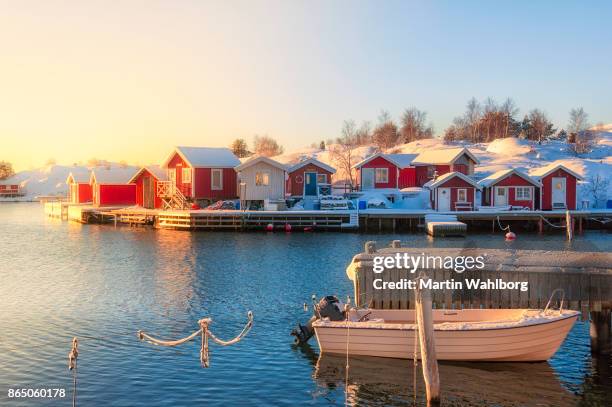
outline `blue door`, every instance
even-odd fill
[[[304,190],[304,194],[307,196],[316,196],[317,194],[317,174],[315,173],[310,172],[306,172],[304,176],[305,182]]]

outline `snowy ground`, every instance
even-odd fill
[[[560,163],[567,166],[584,177],[584,181],[579,186],[579,199],[588,199],[593,202],[592,196],[587,192],[589,179],[597,174],[609,180],[607,198],[612,200],[612,124],[599,133],[600,137],[595,149],[591,153],[578,157],[571,155],[563,142],[553,141],[540,145],[523,140],[512,138],[497,140],[491,143],[475,144],[463,143],[445,144],[441,139],[430,139],[397,146],[386,152],[393,153],[419,153],[427,150],[451,148],[459,146],[468,147],[482,163],[475,168],[477,179],[481,179],[496,171],[509,168],[517,168],[527,170],[547,165],[551,163]],[[71,166],[54,165],[34,170],[23,171],[2,183],[18,183],[26,190],[26,196],[16,200],[31,200],[40,195],[66,195],[67,189],[65,181],[70,171],[88,169],[83,166]],[[339,167],[332,159],[328,151],[314,148],[306,148],[274,157],[274,159],[287,164],[293,164],[306,157],[313,157],[334,167]],[[426,193],[415,191],[409,198],[391,203],[383,202],[389,207],[408,210],[428,207]],[[354,163],[358,162],[376,151],[374,146],[362,146],[355,150]],[[338,186],[348,178],[343,170],[339,168],[333,182]],[[379,196],[370,196],[368,199],[384,200]],[[7,198],[3,200],[15,200]]]

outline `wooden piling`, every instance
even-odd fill
[[[572,217],[569,211],[570,210],[566,211],[566,215],[565,220],[566,218],[566,224],[567,238],[568,240],[572,240],[573,238],[573,222]]]
[[[415,292],[415,310],[418,327],[420,349],[421,353],[422,370],[426,389],[427,406],[437,406],[440,402],[440,386],[437,359],[435,349],[435,343],[433,326],[432,305],[431,294],[429,289],[420,289],[417,282],[417,289]],[[424,280],[428,277],[422,277]]]
[[[544,228],[544,223],[542,218],[541,217],[538,221],[538,234],[541,235],[543,234]]]
[[[583,233],[583,217],[581,216],[579,217],[578,218],[578,231],[579,235],[582,235]]]
[[[612,351],[612,326],[611,322],[612,314],[612,309],[603,309],[599,311],[590,311],[590,328],[591,350],[592,354],[610,354]]]

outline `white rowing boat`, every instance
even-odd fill
[[[489,309],[466,309],[462,310],[432,310],[437,360],[474,361],[519,361],[523,362],[544,361],[552,357],[563,342],[578,317],[579,312],[567,310]],[[340,321],[332,321],[325,318],[314,321],[312,324],[322,353],[337,354],[347,354],[356,355],[409,359],[413,359],[415,352],[415,340],[418,336],[414,310],[393,310],[351,309],[348,320]],[[417,341],[417,356],[421,355]]]

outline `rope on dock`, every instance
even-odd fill
[[[540,218],[550,226],[553,227],[558,228],[562,228],[564,229],[568,227],[565,225],[556,225],[547,220],[546,218],[541,215],[540,214]]]
[[[72,341],[72,346],[71,350],[68,355],[68,366],[69,370],[73,372],[73,392],[72,407],[76,407],[77,387],[77,369],[78,347],[78,340],[75,336]]]
[[[499,228],[503,231],[510,231],[510,225],[505,226],[507,227],[502,227],[499,216],[496,217]]]
[[[241,332],[235,337],[229,340],[223,340],[214,335],[210,330],[209,326],[212,322],[212,318],[203,318],[198,321],[199,329],[188,336],[181,339],[168,341],[155,338],[147,334],[141,330],[138,331],[138,336],[141,341],[144,340],[152,344],[160,346],[172,347],[177,346],[190,341],[199,336],[201,337],[200,360],[202,367],[208,368],[210,362],[208,340],[209,338],[220,346],[227,346],[240,342],[248,333],[253,325],[253,314],[251,310],[247,312],[248,320]]]

